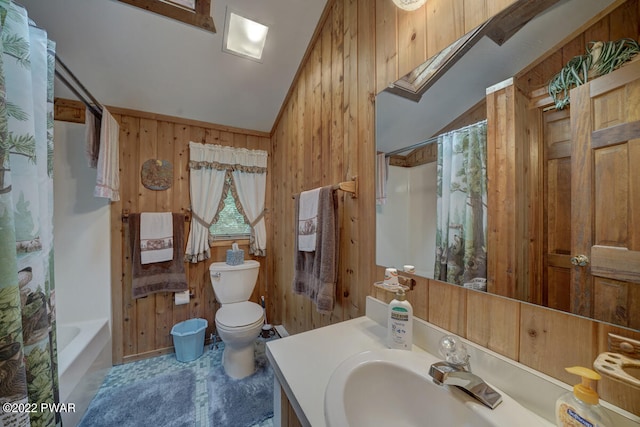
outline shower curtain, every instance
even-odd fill
[[[435,278],[439,280],[460,285],[470,282],[473,278],[486,278],[486,263],[487,259],[486,242],[487,181],[486,168],[486,120],[470,126],[438,136],[437,193],[437,216]]]
[[[58,400],[58,388],[53,270],[53,187],[52,183],[53,121],[53,81],[55,62],[55,44],[48,40],[45,31],[29,24],[27,12],[23,7],[7,0],[0,0],[1,49],[0,64],[0,401],[3,405],[0,415],[0,426],[53,426],[61,424],[59,415],[54,411],[43,409],[42,404],[55,404]]]

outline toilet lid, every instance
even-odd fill
[[[252,302],[246,301],[244,302],[226,304],[220,307],[216,314],[216,320],[225,326],[234,327],[238,327],[252,324],[263,319],[263,310],[261,306]]]

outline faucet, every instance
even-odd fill
[[[463,342],[457,337],[453,335],[447,335],[441,338],[439,353],[447,360],[432,364],[429,371],[429,375],[433,378],[434,383],[441,385],[451,385],[456,386],[493,410],[503,401],[501,395],[484,382],[481,378],[472,373],[469,361],[470,357]]]
[[[450,363],[442,360],[431,365],[429,373],[435,383],[439,385],[451,385],[456,386],[488,407],[494,410],[502,401],[502,396],[487,384],[478,376],[464,369],[463,366]]]

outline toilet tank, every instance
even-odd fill
[[[257,280],[260,264],[257,260],[246,260],[243,264],[235,265],[229,265],[224,262],[215,262],[211,264],[209,268],[211,281],[217,301],[223,304],[248,301],[251,296]]]

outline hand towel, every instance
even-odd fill
[[[98,158],[96,185],[94,191],[94,196],[99,197],[108,198],[112,201],[120,201],[119,190],[119,126],[117,122],[109,112],[103,106],[100,136],[100,144]]]
[[[131,254],[132,274],[132,290],[133,298],[140,298],[156,292],[180,292],[188,290],[184,262],[184,214],[173,214],[173,258],[169,261],[143,265],[140,261],[141,257],[140,244],[140,214],[131,213],[129,217],[129,238]]]
[[[173,259],[173,222],[171,213],[140,213],[140,240],[141,264],[147,264],[168,261]]]
[[[389,159],[385,153],[378,153],[376,159],[376,204],[381,205],[386,204],[387,194],[387,183],[388,171]]]
[[[100,141],[100,129],[101,123],[89,108],[86,108],[85,117],[85,137],[86,141],[85,145],[86,149],[86,155],[88,160],[88,164],[90,168],[96,169],[98,164]]]
[[[317,311],[324,314],[332,313],[335,302],[335,288],[337,280],[338,260],[339,227],[337,215],[337,204],[335,192],[331,186],[321,187],[318,199],[318,218],[316,234],[316,244],[314,252],[300,251],[298,245],[298,239],[295,239],[295,264],[293,286],[294,293],[307,296],[315,303]],[[300,200],[296,198],[296,204],[299,206]],[[300,211],[296,205],[296,214]]]
[[[318,204],[320,187],[313,190],[302,192],[299,197],[298,212],[298,233],[298,250],[308,252],[315,251],[316,244],[318,217]]]

